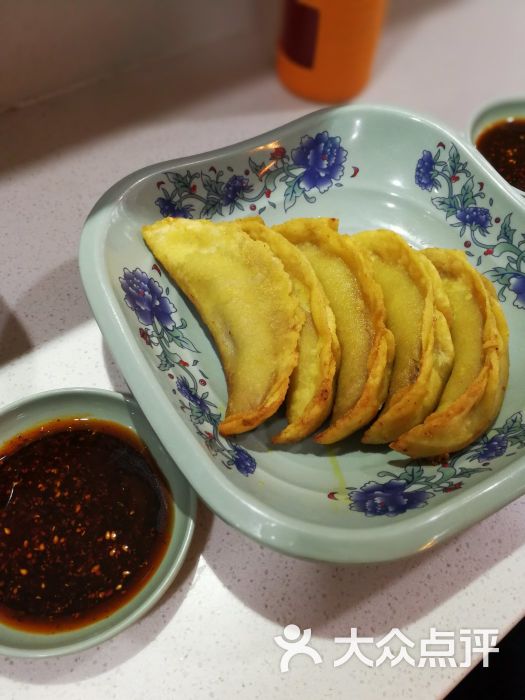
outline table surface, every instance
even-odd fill
[[[333,638],[349,636],[351,627],[378,640],[396,626],[417,645],[433,628],[458,634],[460,628],[498,628],[501,636],[524,615],[523,582],[525,574],[525,502],[522,498],[436,549],[405,561],[365,566],[337,566],[295,560],[265,549],[230,528],[201,505],[190,555],[169,594],[146,618],[114,639],[80,655],[48,660],[0,659],[0,696],[4,698],[142,698],[146,696],[196,698],[339,697],[345,692],[356,698],[440,698],[468,671],[464,668],[414,668],[405,662],[370,668],[355,658],[335,669],[333,661],[344,652]],[[0,117],[0,210],[2,216],[0,298],[0,401],[2,405],[40,390],[73,386],[127,389],[84,298],[77,266],[78,243],[83,222],[93,203],[114,181],[146,164],[223,146],[278,126],[318,107],[286,93],[266,60],[251,54],[242,42],[215,47],[213,56],[181,58],[175,79],[172,66],[160,63]],[[525,5],[511,0],[447,0],[423,2],[392,0],[372,80],[355,102],[396,105],[430,116],[460,132],[465,130],[471,115],[485,102],[523,91]],[[324,659],[316,666],[308,656],[294,657],[286,674],[279,671],[281,652],[273,640],[289,622],[312,630],[312,645]]]

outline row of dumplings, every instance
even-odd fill
[[[143,228],[143,238],[153,254],[195,306],[215,341],[226,377],[229,402],[219,431],[224,435],[239,434],[259,426],[286,401],[287,426],[271,439],[277,444],[296,442],[314,433],[314,441],[328,446],[364,428],[362,443],[385,444],[412,457],[442,457],[467,446],[486,430],[499,412],[508,378],[508,328],[492,285],[471,266],[462,252],[443,249],[413,250],[400,235],[387,230],[364,231],[350,236],[338,233],[337,218],[293,219],[270,228],[257,216],[224,223],[167,218]]]

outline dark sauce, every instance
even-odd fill
[[[476,146],[481,153],[510,184],[519,189],[525,190],[525,118],[515,118],[496,122],[482,132],[476,141]]]
[[[157,568],[167,548],[173,523],[173,510],[169,487],[148,451],[132,431],[115,423],[94,419],[65,418],[53,421],[16,437],[0,449],[0,622],[28,631],[49,633],[78,628],[104,618],[126,603],[145,585]]]

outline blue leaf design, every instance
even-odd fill
[[[504,217],[504,218],[501,224],[500,231],[498,235],[498,240],[503,240],[509,243],[513,243],[514,234],[516,233],[516,229],[512,228],[510,224],[511,216],[511,212]]]
[[[520,411],[515,413],[506,420],[500,431],[506,434],[520,432],[525,432],[525,426],[523,422],[522,412]]]
[[[459,153],[455,145],[452,145],[449,151],[448,162],[449,171],[452,176],[456,174],[459,168],[460,164],[460,158]]]
[[[303,191],[300,185],[300,176],[293,179],[287,186],[284,195],[284,208],[287,212],[295,203],[298,198],[303,195]]]
[[[461,203],[463,207],[467,207],[475,205],[476,201],[475,197],[473,196],[474,184],[474,180],[471,176],[463,185],[461,189],[460,196]]]

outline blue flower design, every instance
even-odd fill
[[[125,303],[136,313],[137,317],[142,324],[147,326],[152,325],[155,318],[165,328],[172,330],[175,325],[172,315],[176,309],[167,296],[163,295],[162,287],[154,279],[138,268],[132,272],[125,267],[123,271],[124,276],[118,279],[125,294]]]
[[[238,445],[233,445],[232,450],[231,459],[227,462],[231,466],[235,466],[240,473],[247,476],[253,473],[256,468],[256,461],[246,450]]]
[[[189,385],[188,379],[183,376],[181,377],[177,377],[176,382],[176,387],[180,394],[190,401],[192,400],[194,393],[193,389]]]
[[[525,309],[525,275],[520,273],[511,277],[509,281],[509,288],[515,295],[515,299],[513,303],[517,308]]]
[[[508,438],[502,434],[497,434],[486,442],[481,445],[481,449],[477,452],[476,457],[479,463],[487,462],[505,454],[508,446]]]
[[[160,197],[155,200],[155,204],[159,207],[161,215],[164,217],[183,218],[192,218],[192,212],[194,208],[192,205],[178,205],[170,199],[166,197]]]
[[[482,229],[485,229],[492,225],[492,218],[489,210],[482,207],[471,206],[469,207],[462,207],[456,211],[456,218],[464,225],[476,226]]]
[[[253,189],[249,182],[248,178],[238,175],[232,175],[224,185],[221,196],[222,203],[226,205],[232,204],[244,194],[249,192]]]
[[[316,188],[322,193],[326,192],[332,185],[334,181],[339,181],[344,173],[343,163],[347,160],[347,152],[341,145],[341,137],[332,137],[325,131],[317,134],[314,139],[310,136],[304,136],[301,140],[299,147],[292,150],[291,157],[294,164],[305,169],[299,177],[299,186],[306,191]]]
[[[431,152],[427,150],[423,150],[421,158],[417,162],[415,173],[415,182],[421,189],[431,191],[435,183],[434,171],[435,163],[434,158]]]
[[[209,403],[206,398],[199,395],[198,392],[191,388],[187,378],[183,376],[177,377],[176,386],[179,393],[204,414],[209,413]]]
[[[405,480],[393,479],[385,483],[369,482],[357,489],[350,491],[349,495],[351,499],[350,509],[361,512],[368,516],[374,516],[381,515],[394,516],[404,513],[408,510],[426,505],[427,501],[431,494],[422,489],[407,491],[408,484]]]
[[[209,403],[204,396],[199,396],[197,392],[191,388],[186,377],[182,376],[177,378],[176,385],[178,392],[192,404],[192,410],[193,420],[198,423],[202,422],[199,418],[204,417],[209,421],[214,419],[210,416]],[[229,467],[234,467],[243,475],[247,476],[254,473],[257,465],[255,459],[242,447],[238,445],[231,445],[231,449],[228,450],[228,459],[225,464]],[[210,433],[208,437],[209,443],[209,448],[216,451],[216,440]]]
[[[516,308],[525,309],[525,273],[522,269],[525,255],[525,235],[519,232],[511,221],[513,211],[503,216],[499,214],[494,218],[494,198],[487,192],[484,181],[477,181],[478,176],[469,169],[467,160],[462,161],[462,156],[457,146],[453,143],[447,148],[443,142],[439,142],[434,156],[430,150],[423,150],[415,168],[415,182],[421,189],[431,191],[434,187],[438,189],[445,185],[440,196],[431,196],[431,203],[440,210],[451,227],[458,228],[459,237],[468,236],[464,242],[465,252],[476,266],[483,265],[483,257],[493,256],[502,259],[499,265],[485,271],[486,275],[499,287],[499,297],[502,302],[506,300],[508,291],[513,292],[515,296],[513,303]],[[485,206],[478,206],[484,200]],[[485,240],[492,235],[492,240]]]
[[[245,449],[235,445],[220,435],[219,426],[221,415],[216,406],[209,398],[209,392],[199,390],[208,384],[206,374],[200,369],[195,368],[200,362],[197,358],[190,363],[182,359],[179,353],[180,347],[190,352],[199,352],[190,339],[185,336],[183,332],[187,325],[183,318],[178,326],[172,317],[177,310],[165,294],[160,284],[141,269],[136,268],[132,271],[125,267],[119,281],[123,291],[126,305],[134,311],[140,323],[139,335],[155,354],[159,362],[157,369],[163,373],[178,365],[184,373],[178,376],[168,371],[169,380],[174,380],[176,388],[172,388],[173,394],[181,396],[180,407],[191,422],[197,434],[203,441],[212,456],[220,455],[222,465],[230,469],[234,467],[242,474],[248,476],[256,472],[257,462]],[[161,275],[160,268],[155,265],[154,269]]]

